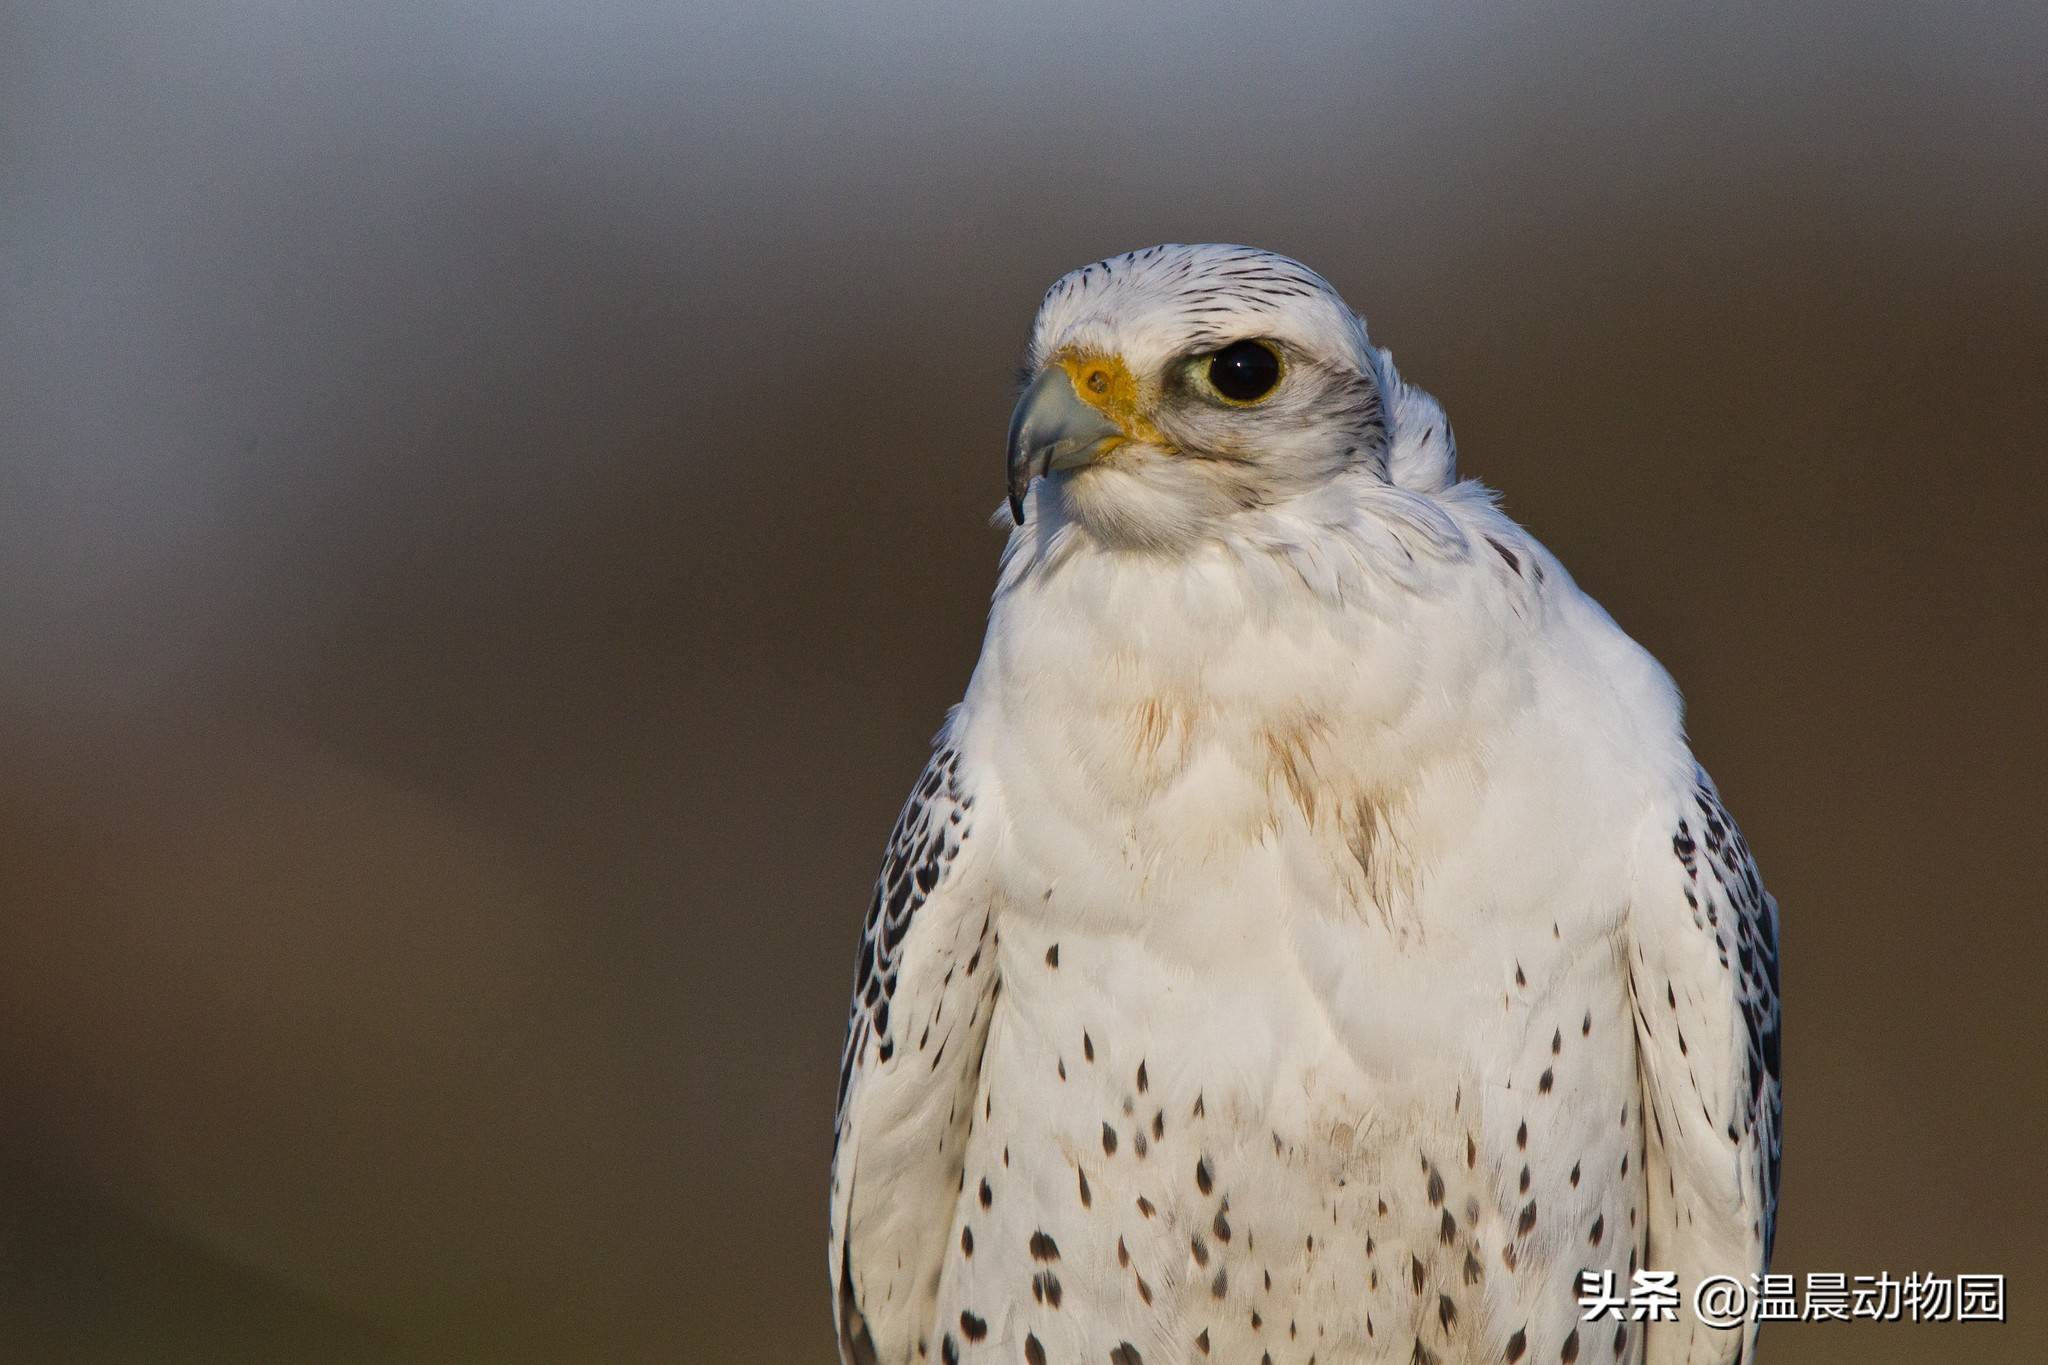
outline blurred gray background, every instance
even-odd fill
[[[2036,3],[1834,6],[1045,5],[608,3],[0,2],[0,1359],[29,1362],[824,1362],[831,1353],[822,1246],[831,1100],[853,944],[883,836],[975,654],[992,577],[1011,376],[1040,290],[1067,267],[1156,240],[1242,240],[1289,251],[1328,275],[1455,418],[1464,456],[1686,687],[1694,734],[1785,903],[1788,1106],[1780,1269],[2006,1272],[2012,1327],[1812,1326],[1767,1331],[1769,1361],[2033,1361],[2044,1357],[2042,796],[2044,348],[2048,348],[2048,11]]]

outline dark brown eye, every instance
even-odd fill
[[[1259,341],[1245,340],[1230,344],[1209,357],[1208,376],[1210,383],[1220,395],[1234,403],[1252,403],[1264,398],[1277,386],[1281,372],[1280,358],[1271,347]]]

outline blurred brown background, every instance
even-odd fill
[[[1775,1328],[1770,1361],[2037,1361],[2044,1352],[2042,903],[2044,348],[2048,348],[2048,13],[2039,4],[1551,8],[1538,15],[1428,5],[1033,7],[488,3],[11,3],[0,16],[0,1359],[25,1362],[824,1362],[830,1355],[822,1241],[832,1090],[856,929],[885,830],[974,659],[993,570],[1010,378],[1040,289],[1066,267],[1155,240],[1245,240],[1295,253],[1329,275],[1455,418],[1465,459],[1682,680],[1696,738],[1786,904],[1788,1127],[1780,1269],[2005,1271],[2014,1326]]]

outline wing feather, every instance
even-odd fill
[[[889,1365],[915,1359],[933,1310],[936,1281],[960,1188],[972,1094],[996,986],[984,859],[974,838],[977,805],[956,747],[943,736],[895,823],[864,924],[840,1075],[831,1205],[830,1252],[840,1356],[845,1365]]]
[[[1756,1326],[1723,1331],[1702,1325],[1692,1315],[1693,1288],[1707,1275],[1732,1275],[1745,1286],[1768,1265],[1774,1233],[1782,1118],[1777,903],[1763,887],[1750,850],[1705,773],[1696,769],[1693,789],[1653,824],[1639,853],[1637,896],[1631,910],[1630,979],[1648,1120],[1648,1267],[1679,1272],[1680,1322],[1653,1326],[1647,1337],[1647,1365],[1739,1361],[1753,1357]]]

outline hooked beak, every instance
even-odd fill
[[[1024,522],[1023,501],[1032,479],[1053,471],[1069,469],[1086,464],[1126,438],[1123,430],[1105,414],[1081,399],[1066,368],[1059,364],[1048,365],[1022,394],[1009,425],[1007,460],[1009,503],[1016,525]]]

